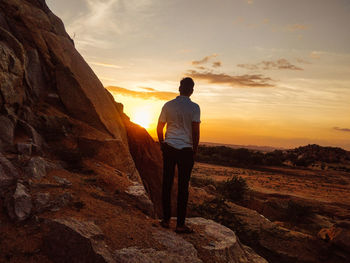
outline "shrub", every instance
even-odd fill
[[[233,201],[238,201],[243,199],[245,194],[248,189],[248,186],[246,181],[243,177],[235,176],[225,182],[220,184],[218,188],[219,192],[221,192],[222,196],[227,199]]]

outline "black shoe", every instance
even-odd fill
[[[194,230],[188,226],[186,225],[182,225],[184,226],[176,226],[175,232],[180,234],[184,233],[185,234],[189,234],[194,232]]]
[[[162,220],[160,223],[160,225],[164,228],[170,229],[168,228],[170,228],[170,222],[166,220]]]

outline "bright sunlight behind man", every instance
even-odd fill
[[[146,108],[148,107],[140,107],[135,110],[135,111],[131,116],[131,121],[147,129],[149,128],[152,120],[152,117],[149,109]]]

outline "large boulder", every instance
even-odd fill
[[[11,219],[18,221],[22,221],[28,218],[31,214],[33,205],[32,204],[32,199],[26,186],[21,183],[18,182],[16,186],[15,192],[12,194],[7,196],[5,200],[7,210],[9,215]]]
[[[153,229],[153,238],[155,242],[161,245],[163,249],[148,248],[128,247],[114,251],[114,257],[117,262],[126,263],[149,263],[153,262],[166,263],[182,263],[193,262],[198,263],[202,262],[231,263],[268,263],[265,259],[261,257],[250,248],[241,244],[233,231],[211,220],[197,217],[188,219],[188,223],[195,228],[195,232],[190,236],[183,236],[176,234],[172,231]]]
[[[0,152],[0,197],[2,194],[2,192],[7,190],[9,186],[13,185],[18,177],[19,175],[17,171],[10,161]]]
[[[46,220],[45,225],[50,229],[44,239],[43,248],[44,252],[50,260],[57,263],[66,262],[78,263],[82,262],[89,263],[105,263],[114,262],[114,261],[104,241],[104,237],[101,229],[92,222],[86,221],[82,221],[72,218],[65,219]]]
[[[130,152],[141,177],[146,190],[150,197],[154,205],[155,211],[159,217],[162,215],[161,193],[162,177],[162,154],[158,145],[147,132],[146,130],[138,125],[133,123],[125,116],[124,119],[124,124],[126,128],[127,133]]]
[[[311,235],[287,229],[272,222],[257,212],[230,202],[216,200],[201,207],[207,216],[214,218],[226,226],[235,231],[241,242],[251,247],[260,255],[272,262],[345,262],[332,257],[333,255],[328,244],[321,240]]]
[[[128,144],[125,130],[119,113],[114,104],[113,98],[105,89],[95,74],[75,48],[72,40],[65,31],[63,24],[46,6],[45,1],[29,0],[25,1],[17,0],[2,0],[0,6],[0,12],[4,22],[0,24],[0,47],[3,58],[0,65],[0,76],[1,84],[0,89],[5,105],[21,105],[32,101],[43,100],[49,101],[49,94],[58,94],[60,99],[69,115],[86,123],[110,135],[115,139],[120,140],[126,149]]]
[[[166,231],[154,230],[153,238],[162,245],[164,246],[165,250],[158,250],[151,248],[144,248],[130,247],[121,249],[114,252],[114,257],[116,262],[125,263],[151,263],[155,262],[160,263],[184,263],[188,262],[199,263],[204,262],[199,259],[197,251],[193,245],[180,236],[175,234],[176,233]]]
[[[15,127],[13,122],[8,116],[4,115],[0,115],[0,150],[3,151],[10,150],[13,143],[14,135],[14,127]]]
[[[75,48],[73,41],[66,32],[62,21],[51,12],[43,0],[1,0],[0,5],[0,104],[0,124],[4,124],[0,129],[0,147],[15,144],[11,149],[15,149],[24,158],[29,158],[33,155],[52,156],[53,151],[57,159],[63,159],[58,150],[75,152],[84,157],[100,160],[128,174],[131,181],[141,182],[140,178],[129,150],[126,132],[122,118],[122,113],[114,101],[113,97],[105,88],[89,66]],[[41,177],[45,174],[43,165],[36,161],[29,164],[27,172]],[[99,138],[86,136],[86,125],[102,134]],[[54,138],[57,134],[58,140]],[[12,116],[10,120],[7,116]]]
[[[202,245],[202,249],[210,256],[213,262],[221,263],[242,263],[246,262],[263,263],[267,263],[267,261],[263,258],[257,254],[250,248],[246,246],[242,245],[238,238],[232,230],[222,225],[211,220],[206,219],[199,217],[186,219],[188,224],[200,227],[203,231],[203,235],[207,237],[207,243]]]

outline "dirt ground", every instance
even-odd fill
[[[288,195],[330,203],[336,203],[350,205],[350,173],[330,170],[317,170],[281,167],[265,167],[257,169],[248,169],[227,167],[201,163],[197,162],[194,167],[192,176],[220,181],[224,181],[236,175],[245,178],[250,189],[254,191],[269,194],[275,194]]]

